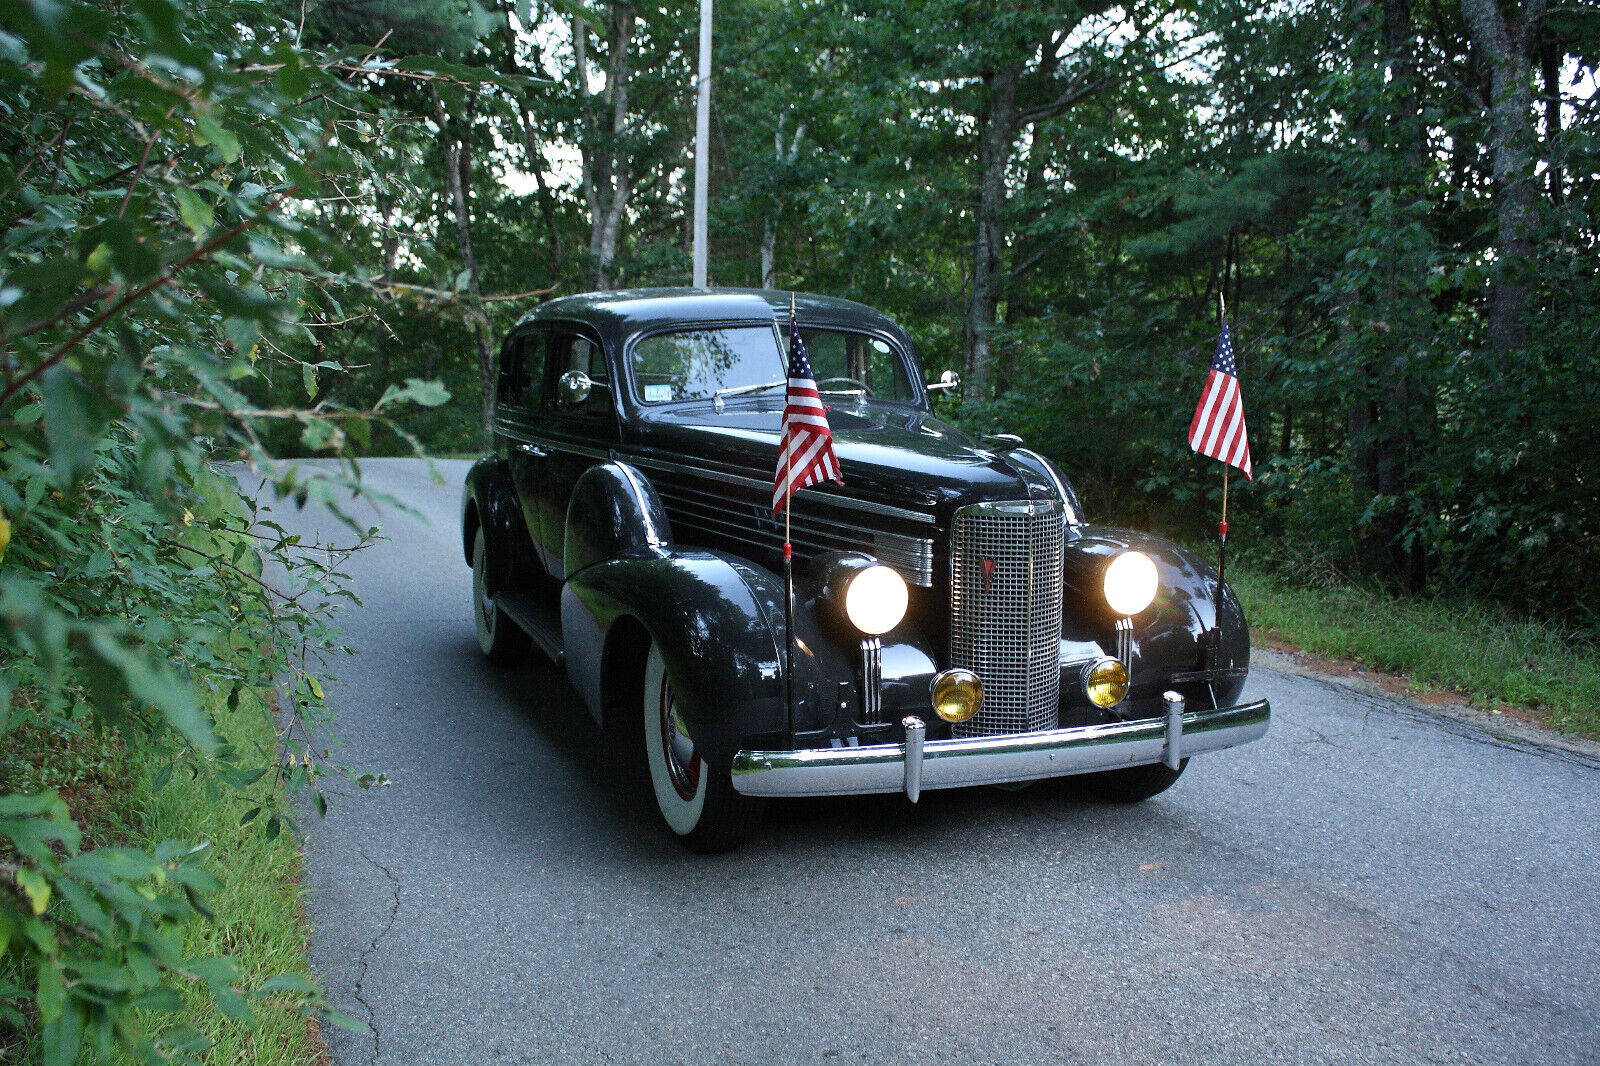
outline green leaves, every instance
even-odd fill
[[[310,792],[312,809],[326,809],[319,782],[336,769],[304,738],[325,735],[329,715],[312,672],[344,650],[329,615],[349,596],[340,564],[372,534],[354,526],[348,544],[307,548],[272,520],[277,495],[338,505],[356,483],[353,470],[285,474],[268,454],[280,424],[338,455],[392,417],[369,406],[348,409],[334,395],[345,364],[316,350],[349,293],[367,293],[372,272],[306,201],[374,171],[365,157],[390,113],[364,95],[378,71],[355,71],[350,56],[303,52],[272,5],[165,1],[25,0],[0,5],[0,103],[9,141],[0,165],[0,533],[0,760],[24,734],[35,744],[88,735],[154,766],[152,789],[175,780],[203,796],[239,795],[241,820],[257,842],[296,828],[286,786]],[[104,828],[80,828],[52,787],[90,811],[105,768],[44,760],[0,800],[0,973],[28,975],[26,988],[0,982],[0,1024],[30,1027],[46,1062],[72,1062],[87,1044],[100,1057],[116,1043],[138,1060],[194,1062],[210,1042],[192,1030],[161,1027],[187,985],[204,986],[224,1018],[251,1025],[256,998],[321,1013],[320,991],[300,977],[252,990],[233,960],[184,957],[192,926],[210,920],[218,885],[204,845],[170,841],[152,849],[104,847]],[[217,692],[225,720],[282,715],[286,738],[270,722],[265,744],[219,735]],[[443,402],[440,387],[412,380],[388,404]],[[265,391],[286,367],[307,406],[285,406]],[[259,500],[241,495],[236,470],[265,471]],[[263,705],[257,694],[282,682],[283,707]]]
[[[193,190],[186,187],[180,187],[174,190],[174,196],[178,203],[181,219],[198,241],[214,223],[214,210]]]
[[[375,405],[375,410],[381,410],[393,403],[410,402],[426,407],[439,406],[449,401],[450,395],[439,382],[427,381],[416,378],[408,378],[404,386],[391,385],[386,388],[382,396]]]
[[[65,364],[58,363],[45,371],[39,381],[44,413],[44,426],[57,486],[64,490],[72,490],[96,463],[95,452],[103,437],[103,432],[116,412],[115,406],[100,392],[90,387],[81,375]]]

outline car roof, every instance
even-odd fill
[[[743,321],[780,321],[787,317],[792,303],[800,323],[861,329],[889,335],[911,352],[910,337],[887,316],[870,306],[849,300],[819,294],[743,288],[702,288],[680,287],[604,290],[567,296],[545,302],[525,315],[519,324],[562,319],[589,322],[618,339],[659,326],[677,323]]]

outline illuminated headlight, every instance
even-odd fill
[[[904,579],[894,570],[879,563],[861,569],[851,576],[843,594],[844,612],[849,622],[866,635],[875,636],[893,629],[904,617],[908,604],[908,590]]]
[[[960,668],[953,668],[942,672],[936,676],[932,688],[933,709],[944,720],[953,723],[963,722],[973,717],[980,707],[982,698],[982,682],[973,671]]]
[[[1112,610],[1119,616],[1133,616],[1146,609],[1153,601],[1158,590],[1159,578],[1155,563],[1145,553],[1129,551],[1116,556],[1107,567],[1104,577],[1104,595]]]
[[[1084,692],[1091,703],[1098,707],[1109,708],[1120,702],[1126,695],[1129,685],[1127,671],[1119,660],[1107,657],[1085,665],[1082,676]]]

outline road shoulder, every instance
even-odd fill
[[[1507,706],[1487,708],[1448,693],[1412,693],[1409,679],[1348,661],[1316,655],[1275,642],[1252,649],[1252,666],[1315,679],[1365,695],[1386,699],[1420,715],[1438,717],[1482,732],[1497,740],[1519,746],[1528,746],[1576,755],[1600,768],[1600,742],[1572,734],[1561,733],[1539,724],[1538,717],[1523,709]]]

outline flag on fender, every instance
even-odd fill
[[[1236,362],[1227,323],[1224,319],[1216,350],[1201,397],[1191,423],[1188,440],[1194,451],[1240,469],[1248,479],[1252,479],[1252,468]]]
[[[843,480],[833,448],[831,431],[797,323],[791,315],[791,336],[786,398],[778,464],[775,476],[773,512],[782,510],[796,490],[830,479],[843,485]]]

